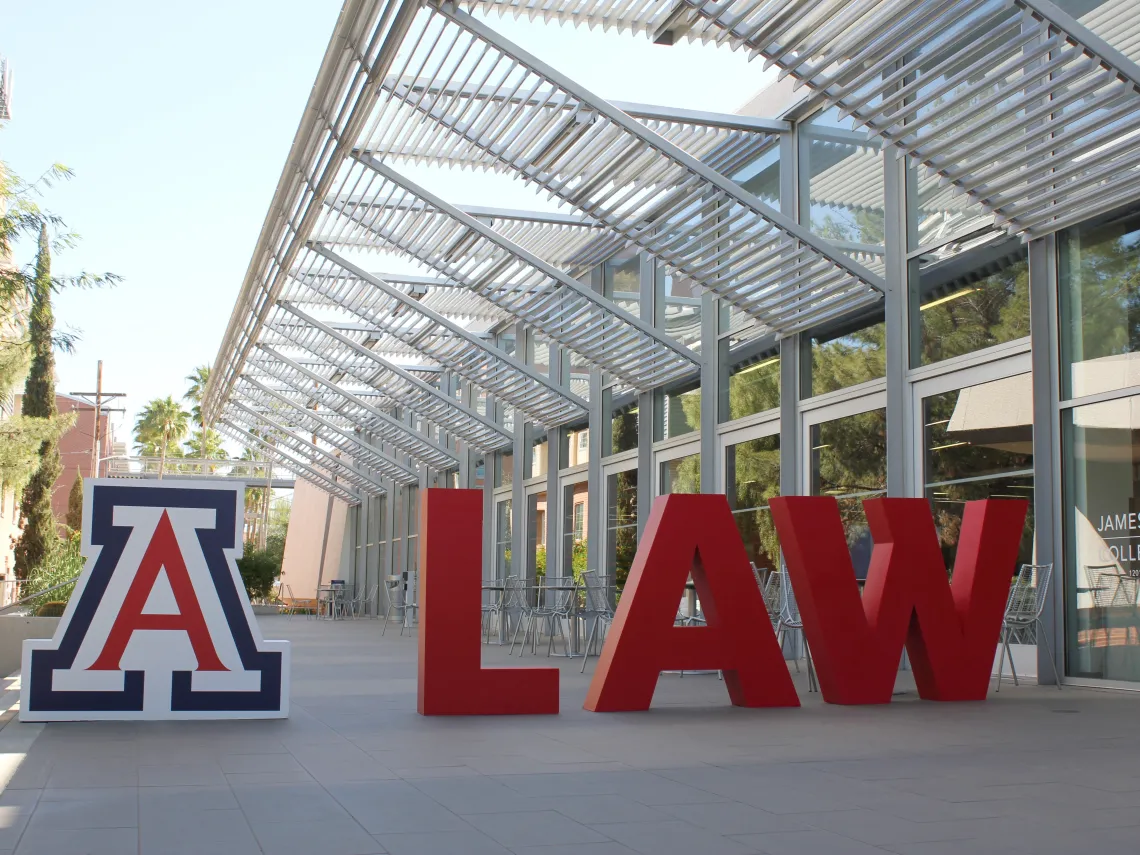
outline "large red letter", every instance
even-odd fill
[[[772,500],[771,507],[825,701],[841,704],[872,704],[890,702],[904,643],[909,655],[920,697],[932,701],[984,700],[1028,506],[1024,500],[987,500],[966,503],[952,581],[950,585],[928,502],[923,499],[873,499],[863,504],[875,545],[861,602],[836,500],[829,497],[785,497]]]
[[[597,712],[648,710],[661,670],[721,669],[733,705],[751,707],[796,706],[800,704],[724,495],[670,495],[656,499],[588,693],[585,708]],[[677,611],[691,572],[708,626],[674,627]]]
[[[88,670],[121,670],[120,661],[134,632],[140,630],[177,630],[186,632],[197,660],[198,671],[228,671],[219,660],[168,515],[164,510],[140,563],[102,650]],[[143,610],[161,569],[165,569],[179,614],[144,614]]]
[[[479,490],[426,489],[421,496],[421,528],[419,548],[419,615],[418,711],[424,715],[446,715],[557,714],[559,710],[559,671],[554,668],[531,668],[481,669],[480,623],[482,515],[483,492]]]

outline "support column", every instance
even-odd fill
[[[713,293],[707,291],[702,294],[701,317],[702,346],[700,351],[701,405],[700,425],[701,481],[701,493],[708,494],[722,492],[718,462],[717,445],[718,408],[721,377],[718,340],[719,324],[719,302]]]
[[[887,290],[884,298],[887,396],[886,416],[887,468],[887,494],[893,497],[910,497],[914,490],[911,478],[914,447],[911,390],[907,381],[909,358],[909,298],[906,231],[905,189],[908,176],[906,159],[888,154],[885,159],[885,278]]]
[[[654,394],[651,390],[638,392],[638,414],[637,478],[638,482],[637,507],[637,539],[639,543],[649,516],[654,496],[654,456],[653,451],[654,427],[656,418]],[[655,326],[662,326],[664,306],[657,306],[657,295],[662,289],[657,289],[657,277],[664,274],[652,258],[644,253],[640,257],[640,300],[642,308],[642,317],[653,320]]]
[[[1058,366],[1059,361],[1056,236],[1050,236],[1029,242],[1032,383],[1033,391],[1034,520],[1034,564],[1050,563],[1054,565],[1042,619],[1048,631],[1054,659],[1060,672],[1064,667],[1064,553],[1062,544],[1061,453]],[[1044,638],[1038,638],[1038,683],[1054,684],[1054,677]]]

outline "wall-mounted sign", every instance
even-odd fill
[[[263,641],[235,562],[242,552],[244,482],[184,481],[123,482],[112,478],[85,481],[82,547],[85,565],[53,638],[24,641],[20,716],[23,721],[278,718],[288,715],[289,642]]]

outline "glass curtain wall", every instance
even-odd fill
[[[563,486],[563,524],[562,528],[563,546],[563,574],[569,569],[575,580],[580,581],[582,573],[587,569],[588,525],[588,482],[582,481]]]
[[[1061,238],[1059,259],[1061,334],[1062,460],[1066,658],[1068,676],[1114,681],[1140,682],[1140,395],[1134,394],[1140,382],[1140,214],[1134,211],[1068,230]]]
[[[701,490],[701,457],[700,452],[664,461],[660,465],[660,495],[677,494],[699,494]]]
[[[512,499],[507,499],[496,502],[495,525],[495,538],[494,555],[495,577],[500,580],[512,575]]]

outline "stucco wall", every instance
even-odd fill
[[[341,560],[347,517],[348,505],[336,499],[331,499],[331,516],[329,505],[330,497],[306,481],[297,479],[283,558],[282,585],[288,585],[293,597],[301,598],[315,597],[319,579],[326,583],[333,578],[343,578],[340,574]],[[322,575],[320,562],[326,519],[330,521]]]
[[[23,640],[31,638],[51,638],[59,622],[58,617],[26,617],[3,615],[0,618],[0,676],[6,676],[21,668],[21,654]]]

